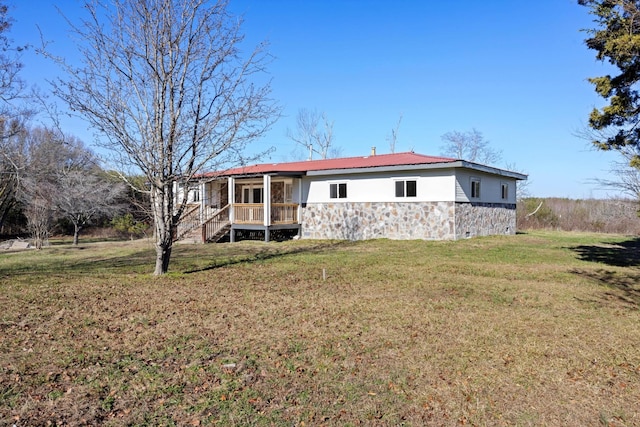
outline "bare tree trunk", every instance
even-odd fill
[[[170,237],[168,240],[164,239],[163,240],[157,239],[156,244],[156,261],[155,266],[154,275],[160,275],[165,274],[168,270],[172,249],[172,240]]]
[[[45,203],[40,201],[40,202],[33,205],[28,208],[26,214],[30,231],[34,240],[34,244],[37,250],[41,250],[48,239],[49,231],[50,213],[48,208]]]
[[[73,244],[74,246],[78,246],[79,240],[80,227],[79,224],[75,223],[74,226],[74,233]]]
[[[181,217],[174,212],[173,189],[172,183],[164,183],[163,185],[157,186],[152,189],[152,196],[153,212],[155,228],[155,239],[156,259],[154,275],[161,275],[167,273],[172,251],[174,230],[176,226],[176,218]]]

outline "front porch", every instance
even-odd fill
[[[301,188],[295,177],[273,177],[266,175],[259,177],[247,177],[243,178],[227,177],[198,183],[198,185],[187,188],[189,204],[178,226],[176,240],[187,240],[201,243],[222,241],[228,237],[230,242],[245,238],[261,235],[265,241],[269,241],[274,233],[280,236],[300,235],[300,198],[294,195],[294,187]]]

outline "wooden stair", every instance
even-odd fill
[[[202,222],[193,220],[199,215],[199,211],[189,211],[188,215],[185,215],[184,219],[178,227],[179,232],[178,237],[175,241],[179,243],[198,243],[219,242],[228,235],[231,228],[231,224],[229,220],[229,204],[221,209],[213,213],[209,218]]]
[[[231,225],[232,224],[228,223],[224,225],[212,236],[210,237],[205,241],[208,243],[218,243],[227,237],[231,229]]]

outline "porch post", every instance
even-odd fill
[[[229,220],[233,225],[234,219],[234,211],[233,207],[235,199],[235,180],[233,177],[229,177],[228,180],[228,193],[229,215]]]
[[[263,196],[264,218],[264,226],[267,227],[271,225],[271,219],[270,215],[271,211],[271,179],[270,175],[264,175],[263,180]]]
[[[200,221],[202,224],[205,220],[205,216],[206,202],[207,196],[205,192],[205,184],[202,180],[199,184],[200,205]]]
[[[298,200],[297,219],[299,225],[301,230],[302,222],[302,211],[303,199],[302,201],[303,193],[303,182],[302,178],[298,178]]]
[[[235,199],[235,179],[232,177],[228,177],[227,181],[228,197],[228,204],[229,206],[228,211],[229,221],[231,225],[230,234],[230,242],[233,243],[235,242],[235,230],[233,229],[234,217],[234,211],[233,206]]]
[[[269,232],[270,234],[269,227],[271,224],[271,179],[270,175],[264,175],[263,180],[263,199],[264,215],[265,237],[265,242],[269,242],[270,239]]]

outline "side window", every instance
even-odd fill
[[[395,181],[395,193],[396,197],[417,197],[417,180],[408,180],[406,181]]]
[[[504,201],[505,200],[509,198],[509,188],[508,184],[504,183],[502,183],[501,186],[501,197]]]
[[[481,183],[480,179],[476,178],[471,178],[471,198],[480,198]]]
[[[332,183],[334,184],[330,184],[330,198],[334,199],[337,198],[346,198],[347,196],[347,184],[345,183]]]

